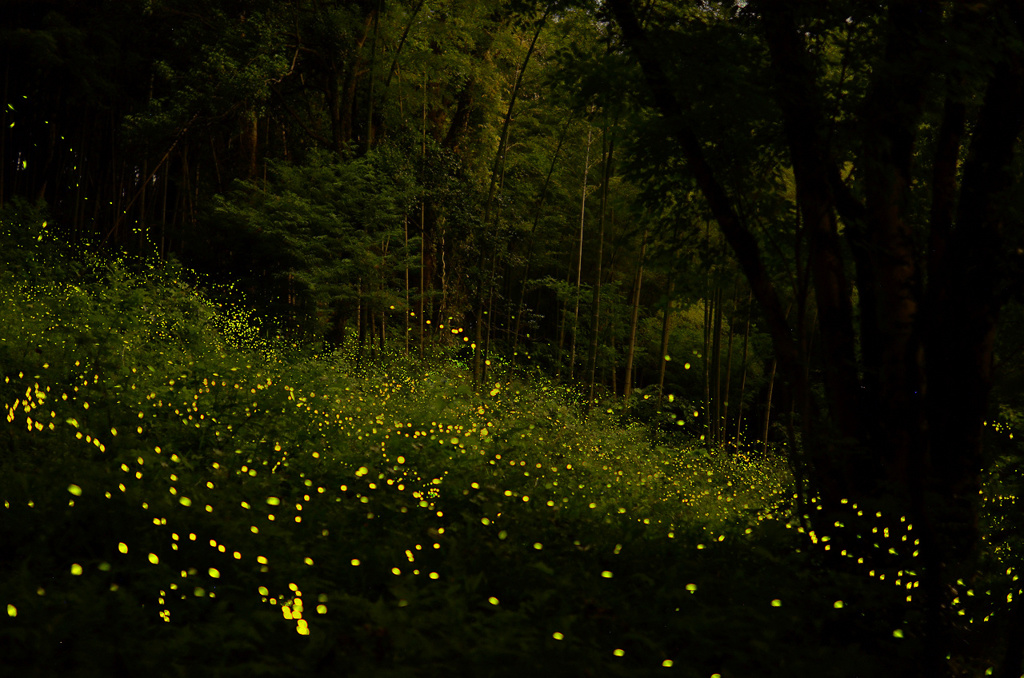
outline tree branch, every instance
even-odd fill
[[[836,202],[829,177],[838,174],[826,143],[827,127],[813,70],[807,61],[806,48],[789,5],[778,1],[757,3],[769,48],[777,101],[783,112],[785,133],[791,153],[800,211],[808,231],[809,261],[814,282],[820,327],[825,354],[825,383],[833,417],[843,435],[854,439],[863,432],[862,409],[856,358],[850,283],[846,277],[836,218]]]
[[[752,292],[764,312],[779,362],[785,374],[795,383],[800,383],[802,371],[798,368],[795,342],[776,290],[769,277],[764,265],[757,240],[738,217],[727,194],[706,160],[699,140],[684,119],[683,107],[676,95],[647,35],[636,17],[630,0],[606,0],[620,28],[625,42],[633,52],[640,66],[655,104],[670,126],[691,171],[726,239],[732,248],[751,286]]]

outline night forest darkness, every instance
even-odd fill
[[[0,0],[0,221],[5,239],[4,320],[12,329],[33,284],[116,259],[125,277],[165,268],[185,280],[159,289],[196,291],[217,308],[248,308],[245,333],[256,344],[312,354],[294,388],[326,391],[313,364],[344,365],[374,402],[371,386],[404,376],[422,388],[449,389],[467,403],[489,402],[517,384],[523,430],[534,431],[530,399],[560,393],[555,420],[608,439],[640,430],[656,455],[724,468],[774,468],[787,504],[757,544],[702,563],[723,580],[794,573],[793,590],[821,589],[864,602],[858,621],[838,621],[799,601],[786,608],[807,642],[772,632],[771,608],[754,613],[735,600],[694,614],[717,618],[722,634],[642,629],[643,586],[612,603],[582,592],[573,619],[592,631],[634,637],[634,650],[578,645],[571,656],[524,638],[550,610],[537,597],[492,623],[463,610],[442,623],[380,610],[408,600],[379,582],[332,632],[333,641],[266,641],[269,625],[243,643],[245,608],[230,599],[203,628],[232,628],[204,644],[139,629],[136,641],[180,649],[179,676],[206,664],[212,675],[229,675],[243,653],[272,675],[491,675],[525,669],[560,675],[646,675],[645,652],[659,671],[706,676],[822,675],[1021,676],[1024,618],[1019,581],[1021,449],[1011,433],[1024,423],[1024,168],[1024,4],[1016,0],[940,1],[486,0]],[[8,422],[22,421],[48,347],[8,329],[0,348]],[[0,537],[32,541],[15,526],[14,498],[31,491],[12,474],[53,481],[56,506],[68,500],[64,461],[27,462],[30,435],[5,437],[9,470]],[[674,552],[634,533],[636,577],[657,580],[667,600],[696,599]],[[492,649],[449,648],[418,666],[404,640],[432,626],[483,634]],[[569,524],[525,514],[522,523],[590,559],[574,529],[624,548],[594,517]],[[0,646],[44,649],[56,626],[19,627],[31,604],[11,602]],[[93,296],[94,325],[161,312],[155,297],[107,308]],[[162,671],[107,641],[102,676]],[[36,552],[25,546],[17,560],[0,558],[0,571],[29,583]],[[34,666],[22,651],[18,675],[78,675],[75,662]],[[486,557],[466,546],[449,563],[519,558],[497,550]],[[231,645],[223,665],[203,658],[216,642]],[[48,258],[62,246],[67,266],[42,266],[44,231]],[[177,386],[207,380],[192,361]],[[109,379],[136,379],[123,355]],[[65,592],[63,632],[89,623],[69,613]],[[893,532],[911,549],[879,546]],[[77,383],[68,357],[62,383]]]

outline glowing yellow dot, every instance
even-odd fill
[[[118,545],[118,549],[120,553],[125,554],[128,552],[128,547],[124,542],[120,542]]]
[[[354,566],[359,566],[360,564],[360,560],[355,558],[351,560],[351,565]]]
[[[159,563],[159,559],[157,555],[153,553],[149,553],[148,558],[149,562],[155,565]]]
[[[898,629],[893,631],[893,637],[896,638],[902,638],[904,637],[903,632],[902,630]]]
[[[692,593],[696,592],[698,586],[694,583],[690,583],[686,585],[686,590],[692,594]]]
[[[488,602],[493,605],[498,605],[499,603],[499,599],[493,596],[492,596],[488,598]]]
[[[612,578],[614,574],[610,571],[603,571],[600,575],[604,578]]]
[[[210,569],[209,567],[208,573],[211,578],[219,578],[220,576],[220,571],[215,568],[211,567]]]
[[[673,660],[669,659],[667,659],[662,662],[662,666],[665,667],[672,667],[674,663],[673,664]]]
[[[622,657],[625,654],[624,650],[620,649],[615,649],[613,652],[614,656],[618,657]]]
[[[311,557],[307,557],[304,559],[304,563],[309,566],[311,566],[315,563]]]
[[[780,607],[782,603],[780,599],[773,599],[770,604],[774,607]]]
[[[401,570],[399,568],[395,567],[394,566],[391,570],[392,573],[397,576],[401,574]]]
[[[834,608],[836,609],[840,609],[844,607],[844,604],[842,600],[836,600],[834,604]]]
[[[70,568],[72,576],[78,576],[82,574],[83,570],[82,565],[75,563],[73,563]]]
[[[324,614],[327,612],[327,608],[325,604],[321,604],[317,605],[316,610],[318,614]]]
[[[280,499],[276,497],[268,497],[266,501],[267,504],[270,505],[275,506],[280,504]]]
[[[266,596],[269,594],[269,590],[264,586],[260,586],[258,589],[259,594],[262,596]]]
[[[68,485],[68,492],[75,496],[82,496],[82,490],[79,485],[73,484]]]
[[[12,604],[7,604],[7,612],[8,616],[13,617],[17,617],[17,610],[16,606]]]
[[[439,578],[439,574],[436,572],[432,572],[428,575],[430,579],[435,580]]]

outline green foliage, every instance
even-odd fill
[[[47,206],[41,201],[33,204],[20,198],[14,198],[11,202],[0,207],[0,237],[5,245],[4,257],[0,259],[0,274],[6,277],[9,283],[22,280],[36,280],[46,276],[60,275],[69,262],[65,256],[66,248],[58,242],[49,225]]]
[[[281,303],[288,294],[297,294],[307,315],[303,320],[322,336],[327,318],[318,319],[318,310],[346,308],[354,310],[357,304],[367,304],[374,314],[402,303],[393,284],[410,255],[404,243],[403,218],[414,195],[407,175],[398,165],[401,156],[385,148],[358,159],[346,161],[329,152],[311,151],[302,165],[279,162],[271,163],[271,178],[266,185],[238,181],[233,192],[217,199],[214,218],[234,247],[251,249],[250,259],[257,271],[267,271],[273,288],[282,295],[278,303],[269,306],[268,311],[282,311],[288,307]],[[417,237],[409,245],[418,245]]]
[[[92,259],[74,281],[4,282],[0,395],[5,408],[0,460],[0,540],[5,546],[0,562],[0,646],[7,666],[30,675],[131,673],[233,675],[516,675],[536,669],[563,675],[648,675],[671,666],[687,675],[901,675],[916,652],[917,636],[893,637],[914,617],[888,582],[820,569],[819,537],[800,535],[788,507],[792,489],[787,470],[777,459],[710,456],[690,438],[657,436],[640,425],[622,429],[615,411],[595,411],[584,421],[569,389],[539,378],[523,379],[497,361],[478,396],[465,368],[450,360],[419,365],[394,355],[356,368],[344,353],[318,354],[255,341],[243,317],[214,307],[171,268]]]

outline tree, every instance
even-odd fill
[[[745,273],[773,340],[779,372],[792,392],[814,487],[826,509],[818,526],[825,525],[849,500],[909,512],[921,537],[930,653],[921,667],[925,675],[952,675],[965,645],[947,611],[949,601],[973,574],[979,545],[977,506],[982,466],[982,432],[992,380],[993,341],[1010,278],[1006,243],[1019,240],[1021,227],[1010,192],[1019,178],[1012,165],[1024,117],[1024,72],[1021,49],[1024,11],[1018,4],[890,2],[885,5],[761,0],[736,10],[711,3],[650,16],[642,27],[630,0],[606,0],[644,75],[650,96],[700,192]],[[765,119],[777,114],[783,122],[780,140],[795,180],[797,209],[821,336],[823,401],[815,397],[807,377],[805,341],[795,334],[767,266],[763,248],[697,127],[700,97],[667,65],[676,61],[680,31],[700,32],[707,24],[729,29],[760,49],[771,84],[767,91],[751,79],[744,80]],[[971,47],[980,39],[989,46],[984,55]]]

